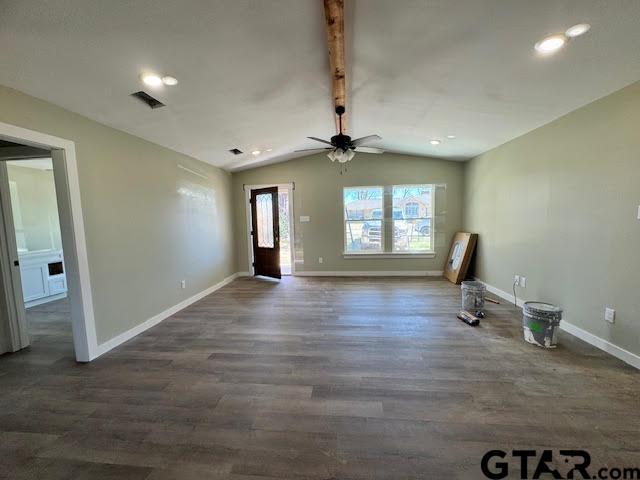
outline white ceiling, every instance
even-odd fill
[[[330,137],[334,132],[322,0],[138,0],[130,3],[99,0],[2,0],[0,20],[0,82],[106,124],[230,170],[292,158],[292,150],[317,146],[305,136]],[[640,79],[640,0],[346,0],[349,134],[356,137],[377,133],[384,139],[376,144],[388,150],[460,160],[470,158]],[[592,30],[553,57],[541,58],[534,54],[533,44],[546,34],[559,32],[578,22],[591,22]],[[137,76],[145,69],[178,77],[180,85],[147,91],[168,105],[152,111],[128,95],[143,88]],[[255,158],[247,152],[269,148],[274,149]],[[238,146],[246,154],[235,157],[227,150]],[[444,139],[438,147],[427,143],[433,137]],[[446,134],[456,134],[456,140],[445,140]]]

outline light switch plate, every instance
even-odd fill
[[[305,223],[310,222],[310,217],[308,216],[300,216],[300,223]]]
[[[607,307],[605,309],[605,320],[608,322],[613,324],[615,321],[615,310],[611,308]]]

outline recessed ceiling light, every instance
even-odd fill
[[[457,137],[454,135],[447,135],[447,138],[450,139],[454,139]]]
[[[428,142],[432,145],[438,145],[442,142],[441,141],[437,139],[433,139]]]
[[[535,50],[542,54],[550,54],[555,52],[563,47],[566,43],[567,39],[564,34],[556,34],[547,37],[543,39],[535,44]]]
[[[141,79],[145,84],[153,87],[162,85],[163,83],[162,79],[158,75],[151,73],[146,73],[141,75]]]
[[[573,26],[568,29],[567,29],[565,33],[567,37],[569,37],[573,38],[582,35],[590,30],[591,26],[590,24],[586,23],[582,23],[574,25]]]
[[[259,150],[255,150],[250,153],[255,156],[256,156],[260,154],[262,152]]]
[[[270,148],[265,151],[267,152],[271,152],[272,150],[272,148]]]
[[[175,77],[171,76],[163,76],[161,80],[163,81],[161,82],[168,86],[173,86],[178,84],[178,80]]]

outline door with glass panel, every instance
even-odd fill
[[[270,187],[251,191],[251,203],[253,257],[254,274],[277,278],[281,278],[280,259],[279,212],[278,203],[278,187]]]

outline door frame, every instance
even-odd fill
[[[88,362],[98,356],[98,348],[86,242],[75,148],[75,143],[69,140],[9,124],[0,122],[0,139],[35,147],[50,149],[53,165],[53,169],[67,279],[75,356],[78,362]],[[12,288],[7,294],[17,295]]]
[[[293,194],[295,189],[293,183],[283,183],[279,184],[243,185],[245,196],[246,226],[246,232],[248,247],[248,263],[249,273],[251,276],[255,275],[255,270],[253,266],[253,243],[251,235],[252,227],[252,220],[250,204],[251,195],[251,191],[264,188],[277,187],[280,194],[280,190],[287,190],[289,199],[289,224],[290,238],[291,276],[295,275],[295,241],[293,209]]]

